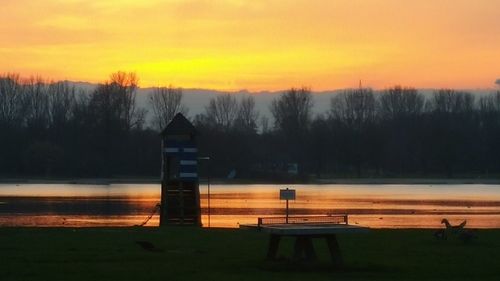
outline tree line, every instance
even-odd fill
[[[143,177],[159,176],[161,159],[159,131],[179,112],[190,118],[199,131],[198,142],[201,156],[210,156],[210,162],[201,166],[203,174],[209,168],[213,177],[224,177],[233,169],[239,179],[280,180],[343,177],[483,176],[494,177],[500,175],[500,92],[480,96],[451,89],[438,89],[430,95],[424,95],[415,88],[396,86],[378,92],[368,88],[347,89],[331,98],[329,111],[321,114],[313,114],[314,100],[309,88],[291,88],[273,100],[270,106],[271,120],[257,112],[254,98],[250,95],[237,100],[232,94],[222,94],[211,99],[202,113],[190,117],[188,107],[183,102],[183,90],[172,86],[155,88],[149,99],[152,122],[146,123],[146,109],[139,107],[136,102],[138,79],[134,73],[117,72],[88,93],[65,82],[47,82],[40,78],[21,79],[17,74],[0,75],[0,175],[4,177]],[[287,172],[291,163],[298,168],[297,174]]]

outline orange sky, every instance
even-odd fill
[[[120,70],[137,72],[142,87],[172,84],[176,86],[233,90],[241,89],[258,90],[275,90],[304,85],[319,90],[357,86],[359,79],[365,85],[378,88],[399,84],[421,87],[493,88],[495,79],[500,78],[500,1],[496,0],[300,0],[250,1],[234,0],[32,0],[0,0],[0,73],[15,72],[25,76],[36,74],[55,80],[63,79],[94,82],[104,81],[111,72]]]

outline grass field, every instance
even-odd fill
[[[445,241],[439,241],[434,238],[432,230],[374,230],[367,234],[339,235],[339,241],[347,266],[342,270],[331,269],[326,248],[322,240],[315,244],[321,262],[307,265],[298,265],[284,258],[280,261],[270,262],[264,260],[267,244],[267,235],[250,230],[204,229],[185,227],[173,227],[164,229],[152,228],[0,228],[0,280],[109,280],[169,280],[252,280],[256,281],[275,280],[500,280],[500,230],[482,230],[477,232],[479,238],[468,245],[453,237]],[[282,241],[279,255],[285,257],[291,255],[292,239]],[[159,251],[146,251],[135,242],[146,241],[153,243]]]

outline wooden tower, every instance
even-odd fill
[[[195,128],[190,121],[179,112],[161,133],[162,141],[162,172],[161,195],[160,222],[160,226],[173,225],[201,225],[200,197],[197,170],[198,157],[196,139],[197,133]]]

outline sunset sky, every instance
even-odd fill
[[[205,0],[0,0],[0,73],[13,72],[26,76],[37,74],[49,79],[97,82],[105,80],[111,72],[120,70],[137,72],[142,87],[171,84],[188,88],[206,88],[224,90],[276,90],[305,85],[317,90],[333,89],[356,86],[361,79],[364,85],[381,88],[397,84],[419,87],[494,88],[496,79],[500,78],[500,0],[330,0],[277,0],[273,1]]]

